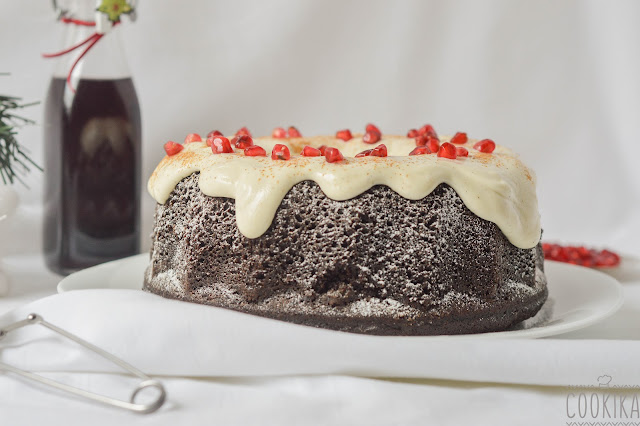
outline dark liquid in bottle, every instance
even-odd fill
[[[141,143],[140,113],[136,94],[131,79],[101,80],[82,79],[77,83],[75,95],[69,92],[64,79],[55,78],[51,81],[45,108],[45,203],[44,248],[47,265],[53,271],[65,274],[100,263],[136,254],[139,250],[140,153]]]

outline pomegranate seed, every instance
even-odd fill
[[[324,155],[327,161],[327,162],[331,163],[338,162],[344,160],[344,158],[340,151],[336,148],[328,147],[325,150],[325,151]]]
[[[218,136],[213,138],[212,139],[211,147],[214,154],[228,153],[232,153],[233,149],[227,137]]]
[[[591,257],[592,255],[592,251],[583,246],[578,246],[580,247],[576,247],[575,250],[580,257],[580,258],[585,259],[587,259]]]
[[[227,143],[229,143],[229,139],[223,136],[212,136],[214,137],[209,137],[206,142],[208,146],[213,146],[213,140],[218,138],[221,139]]]
[[[301,133],[299,131],[296,127],[292,126],[291,125],[288,129],[288,133],[289,137],[293,138],[297,138],[302,137]]]
[[[387,148],[384,144],[380,144],[372,150],[371,154],[372,156],[383,157],[387,157]]]
[[[253,145],[253,141],[251,137],[247,135],[241,135],[234,137],[231,141],[231,142],[236,148],[240,149],[244,149],[248,147]]]
[[[437,138],[429,137],[427,141],[425,146],[426,146],[430,149],[432,153],[437,153],[439,150],[440,146],[439,141]]]
[[[314,148],[310,146],[305,146],[302,151],[300,155],[307,157],[315,157],[323,155],[323,152],[319,149]]]
[[[419,136],[421,136],[420,135],[417,129],[410,129],[407,134],[407,137],[410,138],[415,138]]]
[[[591,267],[596,266],[595,260],[590,258],[586,259],[584,259],[576,263],[578,264],[585,267]]]
[[[463,144],[467,143],[468,139],[467,134],[463,132],[458,132],[451,138],[450,143],[457,144]]]
[[[169,141],[164,144],[164,149],[167,154],[167,155],[172,156],[177,154],[181,151],[183,150],[184,146],[178,143],[171,141]]]
[[[355,155],[355,158],[358,158],[370,156],[372,153],[373,149],[370,149],[363,151]]]
[[[545,258],[553,260],[562,261],[567,262],[568,258],[563,247],[555,244],[543,244],[543,249]]]
[[[486,153],[492,153],[494,150],[496,146],[495,142],[489,139],[485,139],[478,142],[474,145],[474,149],[481,152]]]
[[[207,139],[217,136],[223,136],[223,133],[217,130],[213,130],[207,134]]]
[[[237,136],[241,135],[245,135],[250,137],[252,136],[250,132],[247,127],[243,127],[237,131],[235,135]]]
[[[244,152],[245,156],[266,156],[266,152],[264,148],[261,147],[256,145],[252,145],[245,148],[244,147]]]
[[[381,132],[378,127],[373,124],[369,123],[370,124],[367,124],[365,129],[367,133],[368,132],[373,132],[377,133],[381,135]]]
[[[193,142],[198,142],[202,141],[202,139],[200,135],[196,133],[191,133],[186,136],[184,142],[185,144]]]
[[[433,153],[439,152],[438,151],[440,146],[439,141],[438,139],[430,136],[422,135],[423,136],[419,136],[415,139],[416,141],[416,146],[428,146]]]
[[[462,157],[467,157],[468,155],[468,151],[466,148],[462,147],[456,147],[456,155]]]
[[[607,250],[603,250],[595,256],[595,266],[608,267],[617,266],[620,262],[620,256],[613,252]]]
[[[410,152],[409,155],[418,155],[431,154],[432,152],[428,146],[421,146],[417,147]]]
[[[434,128],[430,124],[426,124],[418,130],[419,135],[424,136],[429,136],[438,139],[438,136]]]
[[[318,149],[321,153],[321,155],[325,156],[325,151],[327,147],[326,145],[321,145]]]
[[[286,145],[280,144],[276,144],[273,148],[271,158],[274,160],[289,160],[290,158],[290,153],[289,149]]]
[[[336,138],[340,139],[346,142],[347,141],[351,139],[352,139],[352,135],[349,129],[345,129],[343,130],[339,130],[336,134]]]
[[[446,142],[441,145],[437,154],[438,157],[441,157],[451,159],[456,159],[456,147],[450,143]]]
[[[367,131],[363,137],[363,142],[369,144],[373,144],[381,140],[381,135],[379,132],[371,131]]]
[[[287,134],[286,130],[284,128],[280,127],[275,127],[272,133],[272,137],[274,138],[283,139],[281,138],[286,138]]]

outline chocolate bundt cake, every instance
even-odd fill
[[[465,135],[438,139],[433,131],[424,128],[409,137],[383,136],[369,129],[364,135],[329,137],[255,138],[242,134],[231,140],[213,133],[205,142],[191,134],[184,145],[166,143],[167,154],[149,180],[149,191],[157,201],[150,262],[145,274],[144,289],[165,297],[211,305],[315,327],[379,335],[422,335],[476,333],[503,330],[538,313],[547,298],[534,177],[512,152],[489,141],[467,141]]]

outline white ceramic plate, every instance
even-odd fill
[[[612,277],[599,271],[572,265],[548,261],[544,264],[548,280],[549,300],[535,317],[525,321],[507,331],[471,335],[451,336],[431,336],[423,337],[428,339],[449,338],[534,338],[556,335],[580,329],[598,322],[610,316],[621,307],[623,300],[623,291],[621,285]],[[83,270],[68,276],[59,283],[57,288],[59,293],[77,290],[98,289],[142,289],[143,273],[149,261],[149,254],[141,254]]]

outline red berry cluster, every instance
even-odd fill
[[[340,149],[325,146],[324,144],[318,148],[314,148],[310,146],[305,146],[300,154],[305,157],[311,157],[324,156],[327,162],[331,163],[343,161],[344,157],[339,150]]]
[[[273,129],[272,136],[274,138],[281,139],[289,137],[290,138],[297,138],[302,137],[301,133],[299,131],[296,127],[292,126],[289,126],[288,130],[281,127],[277,127]]]
[[[355,156],[357,158],[370,156],[381,157],[387,157],[387,147],[383,144],[381,144],[375,147],[375,148],[363,151],[359,153]]]
[[[545,259],[574,264],[589,267],[614,267],[619,265],[621,257],[617,254],[608,250],[600,250],[590,249],[583,246],[564,246],[556,244],[544,243],[542,245]]]
[[[454,159],[458,157],[466,157],[470,154],[465,147],[454,145],[462,145],[468,143],[468,137],[466,133],[462,132],[457,133],[447,142],[440,144],[439,136],[431,124],[426,124],[419,129],[410,129],[407,134],[407,137],[415,139],[416,147],[409,155],[422,155],[435,153],[439,157]],[[495,148],[495,143],[489,139],[485,139],[475,144],[474,147],[477,151],[485,153],[491,153]]]
[[[426,124],[418,129],[409,129],[407,137],[415,139],[416,147],[408,155],[416,155],[435,154],[440,158],[454,159],[468,156],[469,152],[465,147],[456,145],[462,145],[468,142],[467,134],[463,132],[456,133],[449,142],[441,143],[437,133],[432,125]],[[216,130],[207,133],[206,144],[211,147],[213,153],[217,154],[234,152],[234,148],[244,150],[245,156],[266,156],[266,151],[262,148],[253,144],[253,140],[250,132],[247,127],[243,127],[235,133],[235,137],[230,141],[220,132]],[[307,157],[324,156],[328,162],[337,162],[345,159],[338,149],[324,146],[317,148],[306,146],[300,155]],[[366,125],[363,137],[363,143],[374,144],[380,141],[382,137],[382,133],[376,125],[370,123]],[[298,138],[303,137],[296,127],[290,125],[287,129],[277,126],[272,133],[272,137],[280,139],[289,138]],[[387,157],[387,148],[383,143],[374,148],[360,152],[355,157],[367,157],[371,156],[382,157]],[[272,160],[290,160],[289,148],[282,144],[276,144],[272,151]],[[485,139],[474,144],[474,149],[483,153],[492,153],[497,145],[490,139]],[[168,155],[174,155],[183,150],[183,145],[170,141],[165,144],[164,148]],[[335,137],[346,142],[353,138],[351,131],[347,129],[337,131]],[[202,138],[196,133],[190,133],[185,139],[184,143],[201,142]]]
[[[370,123],[371,124],[367,124],[365,129],[365,133],[363,137],[363,142],[367,143],[368,144],[372,144],[376,143],[380,140],[382,135],[378,127]]]

